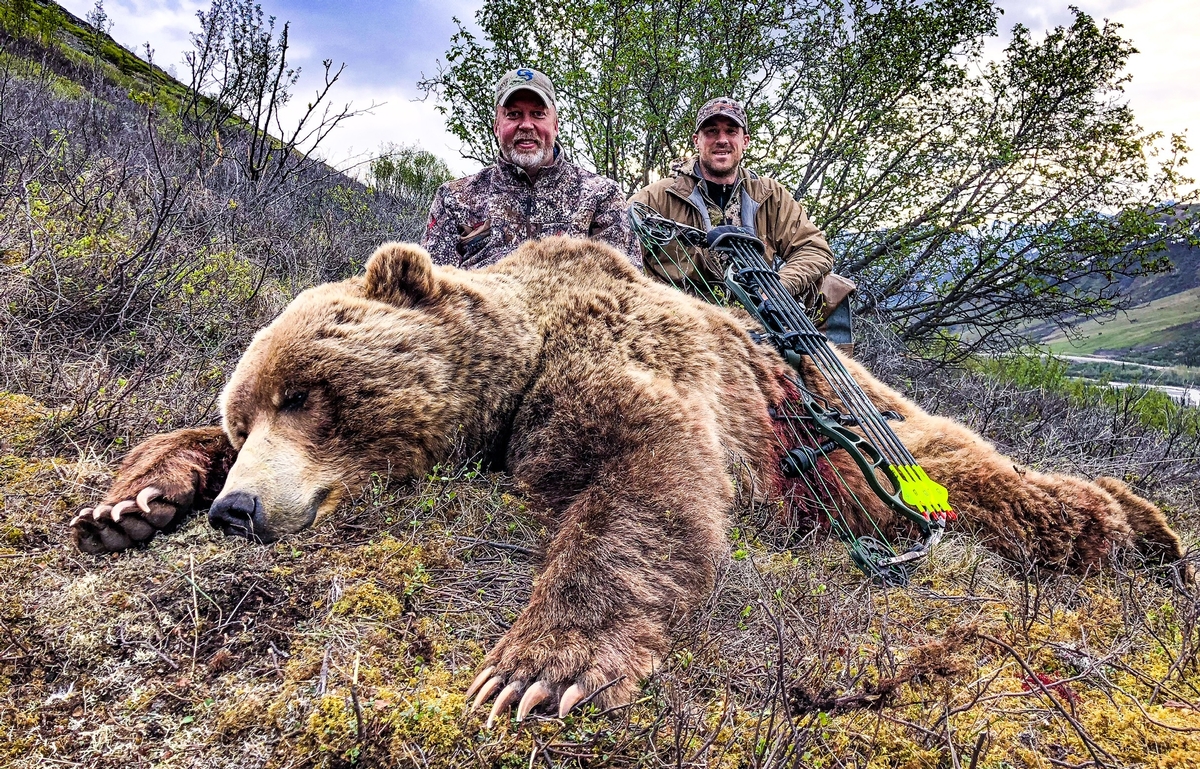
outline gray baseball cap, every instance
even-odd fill
[[[745,111],[740,103],[728,97],[717,97],[704,104],[697,113],[695,127],[697,133],[705,122],[716,116],[725,116],[738,125],[744,130],[748,130],[748,123]]]
[[[548,106],[557,111],[555,87],[546,75],[530,68],[518,68],[503,75],[497,82],[495,88],[495,106],[499,107],[506,104],[517,91],[526,90],[533,92]]]

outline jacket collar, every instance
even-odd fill
[[[532,186],[536,180],[530,177],[524,169],[516,165],[501,155],[497,155],[496,165],[506,179],[513,182]],[[541,169],[536,178],[539,179],[556,175],[560,173],[566,161],[565,152],[556,140],[554,147],[554,161]]]
[[[695,206],[691,201],[691,193],[700,183],[703,178],[700,173],[700,157],[689,157],[671,164],[671,173],[675,176],[669,190],[689,205]],[[755,178],[754,174],[747,172],[744,166],[738,166],[738,179],[734,184],[743,185],[746,180]],[[745,191],[750,192],[749,186]]]

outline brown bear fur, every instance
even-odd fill
[[[451,456],[456,444],[513,475],[556,521],[529,605],[488,656],[477,686],[481,700],[497,694],[501,711],[528,690],[565,706],[615,680],[596,699],[601,706],[628,701],[668,648],[670,623],[702,601],[727,550],[726,534],[737,481],[768,495],[794,492],[778,470],[781,450],[769,410],[795,395],[795,373],[774,351],[751,340],[744,319],[649,280],[611,249],[591,242],[552,238],[528,244],[495,266],[470,272],[432,266],[426,253],[413,245],[387,244],[371,256],[365,276],[307,290],[254,339],[223,392],[224,428],[183,431],[151,439],[130,453],[104,503],[74,521],[75,541],[88,552],[121,549],[214,499],[209,519],[229,531],[266,540],[305,527],[364,486],[372,473],[417,477]],[[1164,560],[1181,558],[1181,545],[1159,511],[1115,479],[1090,481],[1020,469],[963,425],[927,414],[848,359],[845,363],[879,406],[905,416],[894,428],[930,475],[946,485],[962,521],[1003,554],[1074,570],[1100,563],[1114,548],[1140,544]],[[840,473],[886,531],[904,527],[870,492],[846,453],[838,451],[822,471]],[[792,495],[797,515],[820,516],[798,496]],[[871,530],[861,512],[850,516],[857,529]]]

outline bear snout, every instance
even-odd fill
[[[258,495],[240,491],[234,491],[218,497],[211,506],[208,515],[210,525],[229,536],[239,536],[259,542],[267,542],[272,540],[265,523],[262,501]]]

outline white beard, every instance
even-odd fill
[[[508,150],[508,160],[517,166],[527,171],[539,169],[545,165],[550,151],[547,147],[542,146],[530,151],[519,151],[514,146]]]

